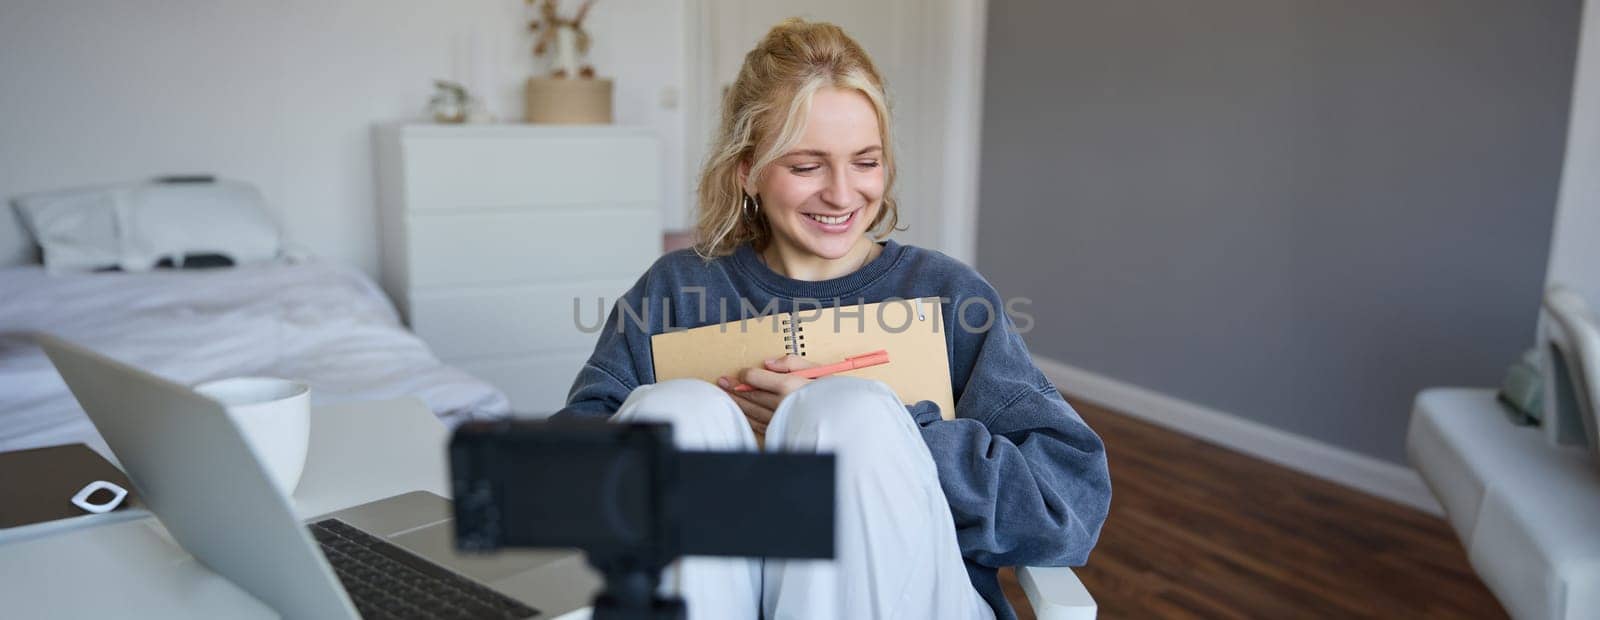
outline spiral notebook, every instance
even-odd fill
[[[898,300],[817,310],[808,308],[651,336],[653,362],[657,381],[692,377],[712,382],[722,376],[736,376],[741,369],[760,366],[763,360],[790,354],[804,356],[820,365],[837,362],[851,356],[882,349],[888,351],[890,363],[843,372],[838,376],[853,376],[884,381],[907,405],[925,400],[936,402],[944,419],[952,419],[955,411],[945,333],[938,297],[912,300]]]

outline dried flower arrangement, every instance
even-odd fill
[[[571,18],[560,17],[556,0],[526,0],[528,5],[537,7],[539,17],[530,22],[529,27],[537,36],[532,52],[537,57],[551,56],[551,76],[558,78],[576,77],[590,79],[595,77],[594,68],[585,61],[591,45],[591,38],[583,23],[595,0],[585,0]]]

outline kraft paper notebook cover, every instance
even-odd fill
[[[736,321],[651,336],[652,354],[657,382],[680,378],[697,378],[714,383],[720,376],[736,376],[741,369],[760,366],[763,360],[790,354],[801,355],[820,365],[838,362],[852,356],[881,349],[889,352],[889,364],[847,371],[838,376],[853,376],[884,381],[907,405],[925,400],[936,402],[944,419],[953,419],[955,410],[942,315],[937,297],[917,300],[894,301],[817,310],[808,308],[741,321]]]

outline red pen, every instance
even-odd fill
[[[794,371],[791,374],[813,379],[841,372],[889,363],[889,357],[886,350],[879,350],[874,352],[848,357],[843,361],[832,364]],[[746,392],[756,389],[748,384],[741,383],[732,388],[735,392]]]

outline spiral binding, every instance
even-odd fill
[[[789,314],[781,318],[781,325],[785,332],[784,340],[786,349],[789,355],[805,356],[804,327]]]

